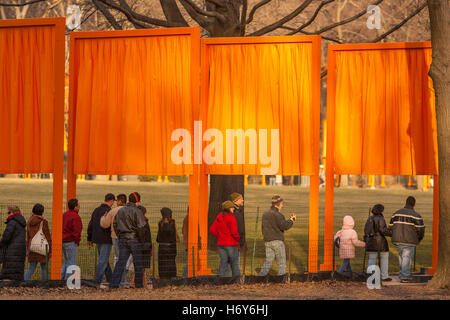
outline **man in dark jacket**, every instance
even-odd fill
[[[145,241],[145,228],[146,222],[143,214],[138,208],[141,198],[138,192],[134,192],[129,195],[129,201],[125,206],[120,209],[114,218],[113,226],[119,240],[119,259],[116,264],[110,284],[110,288],[119,288],[120,280],[129,256],[132,254],[135,272],[135,288],[143,288],[143,265],[142,258],[143,244]]]
[[[284,232],[292,227],[296,217],[293,213],[287,221],[281,213],[283,206],[283,199],[278,195],[277,195],[272,198],[272,205],[269,211],[265,212],[262,217],[262,231],[265,243],[266,255],[266,259],[260,270],[259,276],[264,276],[268,274],[272,265],[274,258],[276,258],[278,265],[278,275],[284,275],[286,272],[286,257],[284,241]]]
[[[88,227],[87,234],[87,244],[90,249],[94,242],[97,246],[98,256],[98,263],[96,271],[96,281],[100,286],[104,274],[107,282],[111,282],[112,270],[109,264],[109,259],[112,248],[111,228],[102,228],[100,224],[101,217],[111,210],[112,205],[114,204],[115,198],[114,194],[110,193],[105,195],[104,203],[103,203],[93,211]]]
[[[392,243],[397,246],[399,254],[400,272],[399,277],[401,282],[411,282],[410,270],[411,264],[411,260],[414,255],[415,248],[424,237],[425,227],[422,217],[414,210],[415,203],[416,201],[414,197],[410,196],[406,199],[406,204],[404,208],[399,210],[394,213],[390,221],[389,227],[392,232]]]
[[[8,206],[8,216],[5,223],[7,225],[0,241],[0,251],[2,255],[3,261],[2,269],[0,275],[0,279],[18,280],[23,281],[24,279],[24,272],[26,252],[26,229],[25,231],[26,222],[25,218],[21,215],[20,210],[17,206]]]
[[[373,215],[369,217],[365,225],[364,234],[365,232],[364,239],[366,243],[365,249],[369,256],[368,262],[368,266],[376,264],[377,256],[380,255],[380,261],[381,277],[383,281],[389,281],[393,280],[389,276],[388,272],[389,258],[389,246],[385,236],[392,236],[387,226],[383,216],[384,206],[380,204],[376,204],[371,211]]]
[[[65,260],[65,262],[62,268],[62,279],[65,280],[71,275],[67,273],[67,268],[72,265],[77,265],[77,260],[78,248],[81,238],[82,225],[82,221],[78,213],[80,208],[78,201],[76,198],[68,200],[68,206],[69,210],[63,214],[63,221],[62,250]]]

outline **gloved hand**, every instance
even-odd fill
[[[291,213],[290,217],[290,221],[291,219],[294,223],[296,219],[296,215],[293,213]]]

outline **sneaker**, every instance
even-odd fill
[[[383,279],[381,280],[387,282],[392,281],[392,278],[391,278],[387,277],[389,278]]]
[[[409,279],[401,279],[400,282],[403,283],[413,283],[414,282],[412,278],[407,278]]]
[[[109,284],[107,283],[104,283],[100,284],[100,289],[109,289]]]

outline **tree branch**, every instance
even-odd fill
[[[301,5],[290,14],[281,19],[276,22],[257,31],[249,35],[252,36],[260,36],[270,32],[282,26],[287,22],[291,20],[297,16],[313,2],[313,0],[305,0]]]
[[[293,35],[299,32],[311,24],[316,18],[321,9],[326,5],[330,3],[336,1],[334,0],[325,0],[327,1],[322,1],[318,7],[317,8],[312,17],[307,22],[296,29],[290,33],[289,34],[289,35]]]
[[[208,26],[210,22],[206,17],[202,15],[197,12],[187,3],[182,0],[179,0],[189,15],[202,27],[206,29],[207,29]]]
[[[176,23],[181,25],[188,26],[188,24],[181,13],[177,4],[175,0],[160,0],[160,3],[163,10],[163,12],[166,18],[169,23]]]
[[[344,43],[343,42],[342,40],[336,39],[330,37],[324,36],[322,34],[322,38],[326,40],[340,44]],[[285,26],[281,26],[280,29],[284,29],[292,31],[297,30],[294,28]],[[305,32],[307,31],[300,31],[298,32],[307,35],[313,35],[313,33]]]
[[[241,25],[240,36],[244,36],[245,34],[246,18],[248,6],[248,2],[247,0],[243,0],[243,6],[241,14]]]
[[[99,10],[115,30],[120,30],[124,29],[122,27],[117,21],[114,16],[110,13],[105,4],[98,0],[93,0],[94,5],[96,6],[98,10]]]
[[[0,3],[0,6],[11,7],[20,7],[30,5],[36,3],[43,2],[46,0],[32,0],[27,2],[21,3],[15,3],[17,4],[9,3]]]
[[[248,20],[245,22],[248,24],[253,21],[254,15],[257,9],[258,9],[263,6],[272,1],[273,0],[263,0],[254,5],[249,14]]]
[[[206,11],[201,9],[191,0],[180,0],[181,4],[185,3],[190,6],[193,10],[199,14],[204,16],[211,17],[218,19],[221,23],[225,24],[226,22],[226,17],[217,12],[210,11]]]

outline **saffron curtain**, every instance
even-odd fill
[[[74,173],[85,174],[131,174],[154,175],[186,175],[192,173],[192,164],[174,164],[171,159],[172,148],[180,141],[171,141],[172,132],[176,129],[183,128],[192,132],[193,110],[191,95],[191,39],[189,35],[155,36],[84,39],[77,39],[75,50],[75,73],[74,102],[75,108]]]
[[[412,49],[401,49],[350,51],[337,51],[336,59],[335,163],[335,174],[377,174],[398,175],[437,174],[437,161],[436,120],[432,79],[427,76],[431,61],[431,49]]]
[[[206,115],[206,125],[203,123],[203,133],[208,129],[217,129],[220,133],[205,142],[205,146],[213,144],[220,135],[223,139],[223,147],[210,153],[214,157],[216,162],[207,166],[207,174],[264,174],[261,169],[270,167],[269,163],[263,164],[260,155],[261,149],[259,143],[261,139],[260,129],[267,129],[267,156],[275,155],[275,144],[271,142],[271,129],[279,129],[279,140],[275,141],[279,145],[278,170],[270,174],[298,175],[313,175],[315,142],[313,137],[314,124],[312,98],[312,43],[263,43],[261,44],[234,44],[208,45],[209,73],[208,99]],[[252,154],[256,157],[256,163],[251,164],[249,152],[250,138],[245,138],[245,143],[239,147],[235,138],[233,149],[226,139],[226,129],[241,129],[245,132],[254,129],[256,133],[256,148]],[[227,147],[234,152],[234,165],[227,163]],[[237,156],[239,152],[245,152],[245,160],[239,164]]]
[[[2,143],[2,154],[0,158],[0,173],[46,173],[53,172],[54,116],[54,69],[55,35],[54,26],[36,26],[30,27],[25,26],[21,27],[0,27],[0,136]]]

